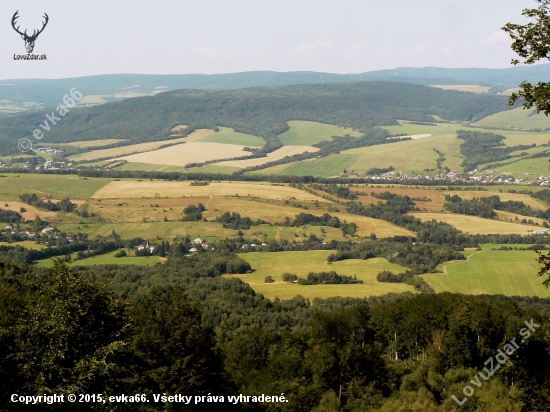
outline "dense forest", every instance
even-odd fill
[[[58,259],[54,270],[36,269],[0,262],[0,318],[0,386],[4,394],[35,395],[53,393],[144,394],[149,402],[126,404],[99,403],[41,405],[41,410],[140,411],[169,410],[194,411],[212,410],[212,403],[166,403],[153,395],[216,396],[223,410],[262,411],[395,411],[404,408],[429,411],[474,410],[548,411],[550,364],[549,318],[537,310],[550,305],[550,301],[445,294],[435,295],[393,295],[362,300],[338,298],[310,302],[300,296],[288,301],[269,301],[239,280],[218,277],[189,277],[178,271],[189,263],[176,257],[167,267],[144,268],[133,266],[71,268]],[[230,403],[228,396],[283,396],[288,402],[254,402]],[[0,397],[2,410],[14,410],[7,396]],[[464,390],[472,380],[480,382],[469,397]],[[129,293],[123,293],[128,284],[139,284]],[[320,275],[336,279],[334,274]],[[319,280],[313,273],[311,281]]]
[[[466,157],[462,165],[468,170],[473,170],[481,164],[500,161],[508,159],[512,157],[511,153],[517,151],[529,149],[535,147],[535,144],[506,147],[503,141],[506,138],[504,136],[491,133],[485,133],[467,130],[457,130],[458,138],[466,141],[460,145],[461,153]]]
[[[446,202],[445,209],[451,212],[456,213],[477,216],[487,218],[493,218],[497,216],[495,210],[500,210],[521,215],[546,219],[550,218],[550,208],[544,211],[540,210],[536,210],[521,201],[502,201],[498,195],[471,199],[473,200],[464,200],[460,197],[456,195],[445,195]],[[546,223],[546,228],[549,223]]]
[[[180,90],[93,107],[73,110],[48,132],[48,143],[117,138],[129,139],[129,143],[167,139],[173,127],[183,124],[191,126],[183,133],[188,133],[195,128],[231,127],[237,131],[264,137],[267,141],[266,151],[278,147],[276,136],[288,129],[287,120],[307,120],[350,127],[367,132],[374,126],[396,124],[396,119],[424,121],[433,121],[432,114],[450,120],[473,121],[507,109],[506,97],[456,92],[403,83],[381,82],[360,82],[325,84],[279,86],[221,91],[193,90]],[[0,120],[0,155],[18,153],[17,141],[22,138],[32,136],[32,132],[44,121],[46,113],[40,111]]]

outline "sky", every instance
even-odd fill
[[[515,56],[510,48],[511,40],[500,28],[508,22],[526,23],[520,12],[526,8],[537,8],[535,0],[274,0],[175,0],[169,1],[119,0],[71,1],[3,0],[0,4],[0,79],[35,78],[64,78],[103,74],[135,73],[148,74],[227,73],[262,70],[283,71],[310,71],[340,73],[356,73],[402,67],[436,67],[459,68],[468,67],[507,68]],[[18,26],[30,33],[41,27],[44,13],[49,15],[49,23],[36,41],[34,54],[48,56],[46,61],[14,61],[14,55],[26,54],[24,40],[11,27],[11,18],[19,10]]]

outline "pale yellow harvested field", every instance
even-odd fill
[[[398,236],[414,236],[415,233],[401,227],[392,224],[384,220],[369,218],[369,217],[353,215],[342,213],[330,213],[333,215],[338,217],[341,221],[353,222],[358,226],[357,235],[363,237],[369,236],[374,233],[378,238]]]
[[[409,138],[412,140],[418,140],[424,138],[433,136],[430,134],[418,134],[417,135],[413,135],[401,136],[393,137],[389,138],[394,140],[397,139],[404,139]]]
[[[172,132],[179,132],[179,131],[187,128],[189,126],[185,125],[178,125],[171,129]]]
[[[79,105],[90,105],[103,104],[108,102],[104,99],[110,97],[110,95],[86,95],[80,100]]]
[[[542,226],[542,225],[545,220],[540,218],[525,216],[514,213],[503,211],[495,210],[496,213],[499,219],[502,220],[516,222],[516,216],[520,221],[524,219],[528,220],[532,220],[533,222],[537,223]]]
[[[22,202],[12,202],[0,201],[0,209],[9,210],[20,213],[22,217],[26,220],[34,220],[38,215],[41,219],[45,219],[55,217],[57,213],[56,212],[46,211],[40,210],[34,207]],[[21,208],[25,208],[26,212],[20,212]]]
[[[285,146],[275,151],[270,153],[265,157],[243,160],[231,161],[227,161],[216,163],[216,165],[223,166],[239,167],[240,168],[252,167],[262,165],[274,161],[282,159],[285,157],[300,154],[307,152],[313,153],[319,151],[320,149],[310,146]]]
[[[241,182],[230,182],[212,183],[207,186],[191,186],[191,182],[138,181],[113,181],[101,189],[91,197],[96,198],[127,198],[182,197],[219,197],[236,196],[247,197],[252,196],[266,199],[279,200],[285,200],[294,198],[298,200],[326,202],[326,200],[301,190],[287,186],[272,186],[269,184],[245,183]]]
[[[418,212],[410,214],[424,221],[434,220],[438,221],[442,221],[464,232],[471,234],[513,234],[528,235],[534,230],[540,230],[541,227],[530,225],[519,224],[504,222],[497,220],[479,218],[479,217],[445,213],[423,213]]]
[[[323,215],[327,211],[311,209],[307,210],[285,206],[242,199],[222,199],[218,198],[210,200],[207,206],[208,210],[203,215],[209,220],[213,220],[217,217],[226,212],[237,213],[244,217],[248,217],[254,220],[260,219],[272,223],[284,222],[286,217],[292,218],[301,213],[310,213],[317,216]],[[368,236],[374,232],[379,238],[397,236],[405,236],[409,235],[414,236],[413,232],[394,225],[386,221],[367,217],[342,213],[330,212],[331,216],[336,216],[342,221],[353,222],[358,226],[357,235],[363,237]]]
[[[431,87],[439,88],[445,90],[453,90],[466,92],[481,93],[487,93],[490,89],[490,87],[483,86],[477,85],[432,85]]]
[[[491,196],[499,196],[502,201],[520,201],[536,210],[547,210],[549,207],[544,201],[534,198],[526,194],[510,193],[503,192],[503,193],[492,191],[451,191],[444,193],[452,196],[456,194],[460,197],[465,200],[470,200],[474,198],[486,197]]]
[[[185,138],[180,138],[176,139],[163,141],[150,142],[107,149],[96,150],[86,153],[76,155],[69,157],[69,160],[76,161],[91,161],[102,158],[114,157],[136,153],[149,151],[158,149],[162,145],[185,142]]]
[[[95,140],[85,141],[73,142],[65,144],[61,144],[58,146],[66,146],[83,148],[92,147],[97,147],[106,146],[117,143],[122,142],[128,140],[126,139],[105,139],[101,140]]]
[[[215,132],[207,129],[198,129],[187,137],[161,141],[151,142],[125,146],[109,149],[96,150],[86,153],[76,155],[69,157],[70,160],[75,161],[92,161],[98,159],[127,155],[131,155],[133,153],[139,153],[157,150],[160,147],[167,144],[190,142],[204,137]]]
[[[215,133],[215,131],[210,129],[197,129],[192,133],[187,136],[184,141],[188,143],[196,141],[213,134]]]
[[[173,146],[158,150],[123,157],[122,159],[131,162],[185,167],[187,165],[193,163],[202,163],[213,160],[233,158],[242,156],[253,155],[253,153],[244,150],[245,146],[218,143],[190,142],[183,145]]]

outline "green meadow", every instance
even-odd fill
[[[339,126],[307,121],[288,121],[289,130],[278,136],[283,145],[304,146],[311,146],[322,141],[331,140],[335,136],[342,136],[349,135],[355,137],[360,137],[364,134],[352,129]]]
[[[494,114],[483,119],[475,123],[476,126],[485,127],[496,127],[524,129],[541,129],[545,130],[550,128],[550,119],[542,113],[537,113],[535,109],[530,109],[526,110],[521,107]]]
[[[0,199],[7,201],[14,201],[19,200],[20,195],[26,193],[36,193],[40,196],[50,195],[56,199],[60,199],[68,197],[72,199],[87,199],[100,189],[109,183],[112,179],[95,178],[91,179],[83,178],[76,175],[24,174],[26,173],[14,174],[0,173]]]
[[[105,265],[115,264],[118,265],[129,265],[148,266],[152,266],[158,263],[162,263],[161,259],[157,256],[153,256],[125,257],[117,258],[114,256],[118,251],[80,260],[76,260],[71,263],[72,266],[82,266]],[[36,266],[39,267],[50,268],[54,266],[54,263],[53,259],[44,259],[36,262]],[[70,255],[72,259],[76,259],[76,252]]]
[[[319,159],[314,159],[291,163],[286,165],[278,165],[273,167],[260,170],[253,173],[273,174],[277,174],[289,176],[295,175],[298,176],[310,175],[316,177],[331,177],[338,176],[345,170],[349,169],[359,159],[359,155],[352,155],[348,154],[344,155],[340,154],[333,154]]]
[[[224,229],[219,222],[197,222],[125,222],[111,223],[107,222],[101,223],[79,224],[61,224],[56,226],[61,230],[70,233],[86,233],[92,238],[99,236],[109,236],[113,230],[124,239],[130,239],[138,237],[153,239],[170,239],[179,238],[187,236],[194,237],[200,237],[207,240],[211,240],[237,236],[237,231],[230,229]]]
[[[510,251],[490,250],[497,247],[504,246],[526,247],[530,245],[484,245],[481,251],[474,252],[469,255],[467,261],[461,261],[444,264],[439,267],[444,273],[422,275],[424,279],[436,292],[452,292],[468,294],[500,294],[510,296],[529,296],[550,297],[550,290],[542,285],[542,278],[537,276],[540,265],[537,260],[538,255],[533,251],[514,250]]]
[[[219,127],[219,131],[213,134],[209,135],[197,140],[197,141],[204,142],[218,143],[239,145],[251,147],[263,147],[267,142],[262,138],[257,136],[236,132],[232,128],[223,127]]]
[[[325,298],[338,296],[359,298],[390,293],[415,292],[413,287],[405,284],[385,283],[378,282],[376,278],[377,274],[385,269],[398,273],[408,270],[400,265],[393,264],[382,258],[376,258],[365,260],[352,259],[329,264],[326,259],[333,251],[301,251],[299,252],[256,253],[239,254],[252,265],[253,273],[245,275],[236,275],[246,282],[257,292],[269,298],[290,299],[298,295],[311,299],[316,297]],[[307,286],[282,282],[282,274],[287,272],[295,274],[299,277],[307,277],[308,272],[320,272],[322,271],[336,271],[339,275],[356,276],[359,280],[363,280],[364,284],[324,285],[311,285]],[[271,275],[276,282],[269,284],[264,282],[265,277]]]

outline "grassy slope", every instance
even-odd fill
[[[542,113],[537,114],[535,109],[531,109],[525,110],[521,107],[509,110],[491,115],[475,123],[475,125],[482,127],[498,127],[524,129],[542,129],[544,130],[550,128],[550,120]]]
[[[137,222],[131,223],[122,222],[118,223],[107,223],[83,225],[75,224],[64,224],[57,226],[60,230],[72,233],[88,233],[92,238],[98,236],[109,236],[114,229],[123,239],[129,239],[137,237],[171,239],[179,237],[189,236],[193,238],[198,237],[209,240],[233,237],[237,237],[237,231],[222,228],[222,224],[209,222]]]
[[[18,242],[14,242],[10,243],[6,242],[0,242],[0,246],[12,246],[12,247],[16,246],[20,246],[29,249],[34,249],[39,250],[44,248],[45,246],[41,244],[38,244],[34,241],[22,241]],[[0,227],[3,228],[3,224],[1,223],[0,222]]]
[[[210,135],[200,139],[197,141],[205,142],[230,144],[246,146],[253,147],[263,147],[266,143],[264,139],[260,137],[242,133],[235,132],[233,129],[225,127],[219,127],[219,132]]]
[[[535,209],[544,211],[548,209],[549,207],[545,202],[539,199],[534,198],[527,194],[500,192],[495,193],[495,190],[491,191],[462,191],[459,190],[455,191],[449,191],[444,193],[451,195],[457,195],[465,200],[471,200],[475,198],[492,196],[496,195],[499,196],[502,201],[520,201],[529,206]]]
[[[55,146],[65,146],[82,148],[107,146],[112,144],[122,142],[126,140],[124,139],[103,139],[101,140],[97,140],[85,141],[75,142],[64,144],[59,144]]]
[[[290,176],[293,175],[309,175],[317,177],[331,177],[338,176],[342,173],[344,169],[349,169],[357,160],[360,157],[356,155],[346,155],[334,154],[323,158],[303,161],[285,165],[279,165],[255,172],[255,173],[278,174]]]
[[[436,220],[437,221],[442,221],[464,232],[472,234],[513,234],[528,235],[531,231],[541,229],[541,227],[530,225],[506,222],[501,221],[494,219],[486,219],[478,217],[448,213],[431,213],[415,212],[410,214],[424,221]]]
[[[550,133],[487,129],[466,127],[460,124],[441,123],[436,126],[411,124],[402,120],[400,126],[382,126],[392,134],[403,134],[414,135],[429,134],[433,136],[421,139],[371,147],[348,150],[325,158],[305,161],[284,165],[280,165],[254,172],[255,173],[291,175],[309,175],[323,177],[337,176],[345,169],[351,169],[358,172],[364,172],[371,168],[384,168],[392,166],[404,173],[415,172],[425,174],[425,169],[436,169],[438,156],[433,150],[434,148],[445,154],[445,160],[443,166],[455,171],[461,171],[463,158],[460,152],[460,145],[462,141],[456,137],[457,130],[469,130],[501,134],[506,137],[504,143],[508,146],[534,143],[538,145],[545,144],[550,141]],[[501,171],[529,172],[543,173],[540,167],[529,169],[529,163],[521,163],[512,169],[505,167]],[[546,148],[534,148],[532,152],[546,150]],[[534,162],[538,166],[537,159],[529,159],[528,162]],[[519,158],[509,162],[523,161]]]
[[[158,256],[142,257],[127,257],[117,258],[113,256],[117,253],[117,251],[106,254],[97,256],[96,257],[79,260],[73,262],[74,266],[78,265],[82,266],[105,265],[109,264],[128,265],[151,266],[162,262]],[[44,259],[36,262],[36,267],[45,267],[49,268],[53,267],[53,259]],[[76,254],[72,254],[72,258],[76,258]]]
[[[250,283],[254,290],[270,298],[290,299],[298,294],[311,299],[317,297],[326,298],[336,296],[363,297],[394,292],[398,293],[407,291],[414,292],[412,286],[401,284],[380,283],[376,279],[376,275],[383,270],[390,270],[398,273],[407,270],[399,265],[389,263],[385,258],[375,258],[367,260],[347,260],[328,265],[327,256],[334,252],[326,251],[308,251],[306,252],[253,253],[239,255],[244,259],[248,261],[255,271],[250,275],[241,276],[245,282]],[[306,277],[308,272],[330,271],[335,270],[340,275],[355,276],[359,279],[364,281],[364,284],[340,285],[317,285],[305,286],[284,283],[281,277],[283,273],[287,272],[296,274],[300,277]],[[264,284],[264,277],[270,274],[276,282],[272,284]]]
[[[547,176],[549,173],[549,163],[547,157],[543,157],[541,158],[523,159],[503,166],[499,166],[492,169],[497,173],[510,173],[516,177],[528,180],[535,179],[541,174]],[[525,176],[525,173],[530,173],[534,176]]]
[[[407,174],[414,172],[421,174],[426,174],[426,169],[436,170],[438,155],[434,150],[435,149],[445,154],[445,160],[442,164],[453,170],[459,169],[463,158],[460,154],[460,144],[463,142],[454,135],[442,135],[428,137],[416,140],[412,140],[383,145],[348,150],[343,152],[342,155],[351,154],[356,154],[360,155],[357,161],[351,167],[354,171],[365,172],[372,168],[383,168],[392,166],[402,173]]]
[[[31,193],[35,192],[39,195],[51,194],[54,198],[59,199],[69,197],[72,199],[87,199],[100,189],[109,183],[111,179],[90,179],[80,178],[74,175],[17,174],[3,174],[0,178],[0,197],[4,200],[19,201],[19,195],[26,193]]]
[[[445,272],[441,274],[431,274],[422,276],[438,293],[446,291],[469,294],[500,294],[509,295],[550,297],[550,290],[545,288],[542,284],[542,278],[536,276],[540,266],[537,261],[537,254],[532,251],[491,251],[489,245],[484,245],[482,252],[473,253],[467,261],[446,264],[439,268]],[[523,247],[527,245],[517,245]]]
[[[279,136],[279,140],[285,145],[293,145],[310,146],[325,140],[332,140],[333,136],[342,136],[349,134],[350,136],[359,137],[364,134],[349,128],[345,128],[340,126],[324,124],[316,122],[304,121],[289,121],[288,124],[290,128],[289,130]]]

